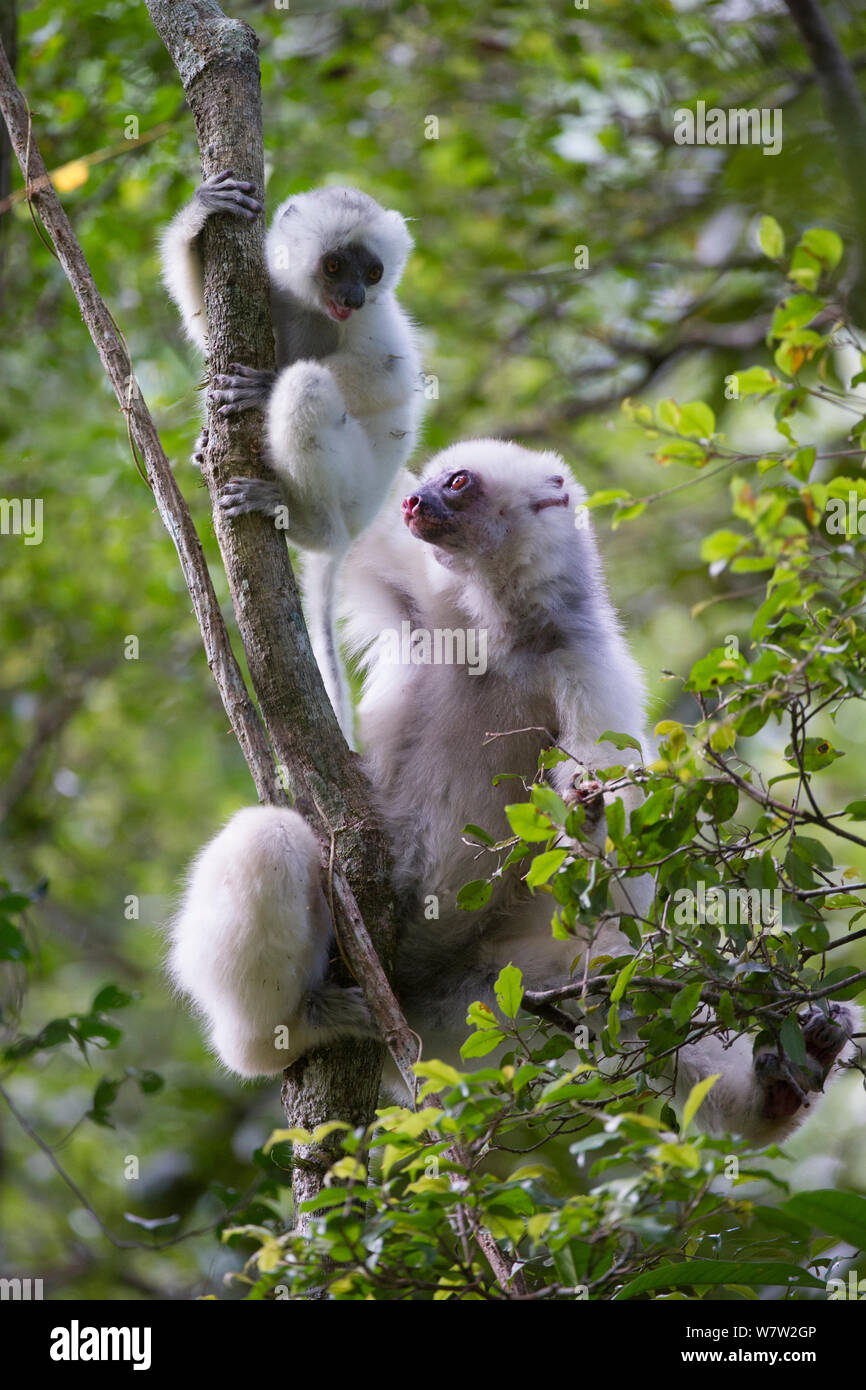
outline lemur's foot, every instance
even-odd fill
[[[200,433],[194,445],[193,451],[190,458],[190,463],[199,470],[203,469],[205,454],[207,448],[209,432],[205,426]]]
[[[222,488],[219,498],[219,505],[226,515],[231,518],[253,512],[258,512],[272,516],[276,514],[278,508],[284,504],[279,484],[275,481],[253,478],[244,478],[236,477],[229,480]]]
[[[808,1054],[818,1062],[823,1069],[825,1078],[836,1058],[853,1035],[857,1026],[853,1011],[842,1003],[830,1003],[826,1012],[819,1005],[812,1005],[801,1023]]]
[[[252,408],[262,409],[266,403],[274,382],[276,373],[270,370],[253,368],[232,362],[227,373],[214,376],[209,395],[211,401],[218,405],[220,416],[230,416]]]
[[[810,1093],[820,1092],[834,1062],[855,1031],[854,1015],[844,1004],[831,1003],[827,1012],[818,1006],[812,1006],[800,1021],[807,1053],[806,1066],[799,1066],[772,1050],[759,1054],[754,1061],[755,1073],[763,1093],[762,1112],[765,1119],[784,1119],[793,1116],[801,1107],[808,1106]]]
[[[254,195],[256,186],[249,182],[235,180],[231,168],[212,176],[196,189],[195,198],[204,206],[208,213],[227,213],[244,217],[252,221],[263,209],[263,205]]]
[[[563,799],[568,807],[583,806],[585,814],[585,825],[594,826],[600,821],[604,810],[604,803],[603,784],[595,779],[580,781],[567,789],[563,795]]]

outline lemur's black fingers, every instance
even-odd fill
[[[255,184],[247,181],[235,180],[233,169],[227,169],[209,177],[203,186],[210,188],[216,188],[231,181],[233,187],[245,193],[255,193]]]
[[[241,400],[239,401],[229,402],[220,406],[218,410],[218,415],[225,418],[242,413],[253,407],[254,403],[248,400]]]
[[[275,373],[267,369],[258,369],[237,363],[229,363],[229,372],[237,376],[248,377],[257,381],[269,381],[274,377]]]
[[[224,210],[228,212],[239,212],[253,217],[258,215],[262,209],[262,204],[257,200],[228,185],[224,185],[217,190],[214,190],[211,196],[225,205]]]

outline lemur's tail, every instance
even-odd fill
[[[329,698],[347,742],[353,747],[353,713],[348,681],[340,653],[336,624],[336,599],[337,585],[342,559],[323,552],[307,552],[303,558],[304,606],[312,646]]]

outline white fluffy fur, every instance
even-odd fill
[[[479,913],[456,908],[458,888],[483,872],[476,849],[462,841],[461,827],[471,821],[499,838],[510,833],[503,806],[522,797],[518,783],[492,781],[503,770],[534,780],[539,752],[554,737],[574,758],[555,767],[550,780],[564,794],[577,774],[612,752],[595,742],[607,728],[632,733],[649,748],[644,731],[642,682],[607,596],[592,532],[575,526],[575,505],[583,495],[558,457],[492,439],[457,444],[432,460],[420,481],[403,476],[381,515],[352,549],[344,577],[349,637],[366,661],[360,716],[366,766],[393,849],[398,887],[405,900],[396,974],[397,989],[411,1026],[423,1036],[425,1056],[454,1055],[465,1034],[466,1006],[476,998],[492,999],[493,981],[509,960],[521,968],[528,988],[546,989],[567,980],[581,943],[553,940],[550,898],[527,891],[517,865],[495,881],[491,899]],[[236,816],[199,861],[175,928],[174,976],[209,1015],[214,1044],[227,1065],[245,1075],[277,1070],[286,1058],[269,1059],[260,1047],[226,1049],[220,1040],[230,1018],[235,1040],[266,1037],[279,1013],[308,1042],[314,1037],[302,1000],[321,964],[322,924],[308,907],[310,862],[317,861],[309,831],[302,837],[295,813],[256,809]],[[723,1074],[700,1113],[705,1128],[738,1130],[760,1141],[786,1133],[799,1118],[769,1126],[760,1113],[761,1093],[752,1063],[750,1041],[713,1038],[683,1048],[678,1059],[677,1094],[717,1070]],[[408,620],[415,629],[485,628],[488,671],[472,676],[465,665],[389,665],[379,634]],[[399,519],[400,490],[435,499],[458,470],[470,470],[480,485],[452,532],[431,543],[411,534]],[[608,926],[586,947],[592,955],[629,950],[616,928]],[[636,883],[626,910],[646,911],[646,885]],[[207,972],[221,984],[205,998],[200,981]],[[434,894],[439,914],[430,920],[424,904]],[[263,878],[273,887],[261,898]]]
[[[306,569],[305,597],[312,644],[330,697],[347,737],[351,736],[351,708],[338,655],[331,596],[346,549],[376,515],[395,476],[415,447],[423,406],[421,365],[414,328],[395,295],[412,243],[404,218],[355,188],[321,188],[290,197],[277,208],[265,242],[279,374],[265,408],[270,462],[279,483],[279,493],[263,492],[260,484],[249,489],[249,502],[237,510],[272,510],[281,500],[287,507],[289,540],[307,552],[319,553]],[[182,315],[188,336],[203,350],[207,344],[199,237],[209,213],[200,199],[194,199],[172,222],[162,238],[163,278]],[[343,323],[334,322],[326,307],[327,286],[319,270],[322,256],[352,245],[362,245],[382,261],[382,280],[367,287],[365,303]]]

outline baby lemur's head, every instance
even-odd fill
[[[384,292],[395,289],[399,282],[413,241],[399,212],[385,209],[372,198],[355,188],[321,188],[289,197],[277,210],[266,239],[266,255],[271,278],[277,287],[289,291],[307,306],[338,322],[345,322],[367,303],[374,303]]]
[[[476,569],[480,566],[489,573],[515,577],[521,570],[540,578],[570,563],[579,547],[576,508],[585,495],[556,452],[534,452],[514,443],[488,438],[457,443],[431,459],[414,491],[403,500],[403,519],[414,536],[436,547],[436,558],[450,569]]]

